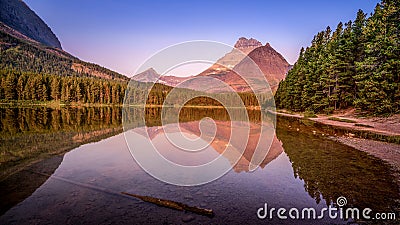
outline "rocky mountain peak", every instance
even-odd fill
[[[240,50],[250,48],[254,49],[262,46],[262,43],[257,40],[252,38],[248,39],[244,37],[241,37],[236,43],[234,46],[236,48]]]

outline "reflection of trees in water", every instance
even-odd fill
[[[49,178],[38,173],[52,174],[62,161],[64,153],[83,144],[100,140],[117,134],[122,131],[121,122],[121,108],[112,108],[108,107],[94,108],[69,108],[53,109],[42,107],[36,107],[32,108],[0,108],[0,189],[2,190],[0,196],[0,215],[16,204],[20,202],[30,195]]]
[[[149,127],[154,126],[162,126],[161,117],[162,113],[164,113],[163,118],[165,124],[178,122],[175,119],[178,114],[179,116],[179,122],[184,122],[197,121],[202,119],[206,117],[209,117],[215,120],[223,121],[227,121],[231,119],[231,118],[227,110],[223,108],[204,108],[196,107],[170,108],[164,109],[160,107],[148,107],[145,109],[136,107],[123,108],[125,114],[124,121],[124,125],[126,129],[130,129],[138,127],[141,127],[145,125]],[[264,121],[273,121],[270,114],[270,118],[259,110],[255,110],[235,109],[233,108],[228,110],[236,121],[242,121],[261,122],[262,116]]]
[[[22,133],[33,132],[37,133],[48,132],[87,130],[92,130],[102,128],[106,128],[110,126],[121,126],[121,108],[103,107],[99,107],[65,108],[55,109],[43,107],[35,107],[33,108],[4,108],[0,109],[0,133],[1,137],[12,135],[14,136]]]
[[[283,151],[279,142],[274,135],[273,126],[274,128],[274,116],[265,114],[258,110],[249,110],[237,108],[231,108],[227,109],[221,108],[200,108],[196,107],[170,108],[150,107],[145,109],[132,107],[123,109],[131,111],[125,113],[124,122],[125,129],[133,129],[138,128],[135,132],[151,139],[159,135],[164,135],[164,128],[171,132],[175,129],[201,137],[200,125],[199,121],[206,117],[210,118],[215,122],[216,128],[215,138],[213,132],[207,135],[207,131],[203,130],[206,138],[212,138],[211,142],[207,141],[219,154],[223,154],[227,146],[237,150],[236,154],[229,155],[225,154],[224,155],[231,163],[235,163],[234,168],[235,172],[249,171],[251,162],[253,167],[257,165],[263,168]],[[231,135],[232,127],[236,127],[237,132],[246,127],[249,129],[248,137],[239,140]],[[241,154],[241,147],[246,140],[248,138],[243,154],[239,161],[236,164],[236,158],[237,154]],[[272,141],[272,147],[268,153],[268,148]],[[161,121],[161,116],[164,112],[163,123]],[[145,122],[147,127],[142,126]],[[261,134],[261,129],[264,129],[263,133]]]
[[[320,139],[313,135],[304,134],[311,129],[294,121],[286,122],[281,118],[278,122],[277,135],[292,163],[294,175],[305,181],[305,190],[319,203],[322,197],[330,203],[335,202],[337,197],[342,196],[346,197],[350,205],[362,208],[369,207],[378,210],[390,211],[388,207],[396,205],[395,200],[399,198],[397,185],[393,182],[394,178],[390,174],[389,167],[380,161],[366,154],[328,140]],[[20,165],[46,155],[65,152],[82,144],[102,139],[121,132],[122,109],[105,107],[97,108],[72,108],[50,109],[41,107],[29,108],[0,109],[0,142],[1,178]],[[209,117],[219,121],[229,121],[229,116],[225,109],[219,108],[183,108],[179,113],[180,122],[198,121],[204,117]],[[145,112],[146,126],[161,126],[161,108],[147,108]],[[19,183],[14,179],[18,177],[37,179],[33,174],[24,175],[16,174],[0,182],[0,188],[4,194],[0,196],[3,203],[7,193],[6,182],[13,184],[10,188],[15,188]],[[129,123],[138,127],[144,126],[143,121],[140,116],[144,116],[141,109],[129,108],[123,110],[133,110]],[[257,124],[265,114],[255,110],[248,110],[249,120]],[[246,151],[244,155],[245,167],[253,154],[253,151]],[[8,200],[15,204],[29,196],[30,192],[15,199]],[[233,111],[235,118],[246,118],[242,110]],[[302,133],[286,129],[289,125],[300,129]],[[46,166],[53,171],[61,161],[59,160],[52,167]],[[28,190],[34,191],[45,179]],[[18,189],[12,189],[12,193],[20,192]],[[263,121],[272,121],[267,116]],[[266,159],[265,164],[270,161],[272,159]],[[224,139],[223,135],[220,139]]]
[[[27,160],[31,160],[42,155],[55,154],[71,149],[85,143],[104,137],[108,137],[112,134],[122,131],[122,108],[118,107],[91,107],[69,108],[68,107],[56,109],[43,107],[34,107],[30,108],[0,108],[0,140],[2,144],[0,146],[0,170],[1,172],[0,177],[7,175],[12,167],[22,164]],[[172,115],[179,115],[180,122],[196,121],[205,117],[209,117],[218,120],[226,121],[230,119],[229,115],[225,109],[221,108],[182,108],[181,110],[174,108],[165,116],[167,124],[174,122]],[[161,118],[162,108],[153,107],[149,107],[144,111],[139,108],[129,108],[123,110],[132,110],[130,113],[129,124],[135,127],[148,126],[161,126]],[[250,121],[260,122],[261,118],[261,111],[251,110],[234,109],[231,113],[237,119],[247,120],[247,113]],[[143,118],[145,118],[145,124]]]
[[[61,162],[64,153],[83,144],[103,139],[122,132],[122,107],[97,107],[63,108],[55,109],[43,107],[33,107],[31,108],[0,108],[0,163],[0,187],[2,191],[0,195],[0,214],[4,212],[27,197],[47,180],[47,178],[31,172],[43,172],[47,174],[52,174]],[[231,119],[225,109],[195,108],[183,108],[182,110],[173,112],[179,114],[180,122],[196,121],[208,117],[218,120],[227,121]],[[134,116],[130,120],[136,127],[161,125],[161,108],[151,108],[146,108],[145,115],[146,124],[143,123],[143,113],[140,109],[131,108]],[[251,121],[259,122],[261,118],[261,111],[249,110],[248,114]],[[233,110],[236,118],[247,118],[246,114],[239,110]],[[167,121],[172,122],[171,115],[166,115]],[[59,156],[47,158],[55,154]]]
[[[1,173],[0,178],[6,176],[11,172],[15,166],[21,166],[27,161],[31,161],[38,157],[45,156],[51,154],[59,154],[82,144],[101,139],[122,131],[121,126],[121,108],[112,108],[108,107],[94,108],[69,108],[53,109],[42,107],[35,107],[33,108],[4,108],[0,109],[0,163],[1,161],[0,169]]]
[[[335,201],[338,197],[343,196],[347,198],[348,202],[348,206],[354,206],[362,208],[368,207],[377,210],[384,210],[395,206],[396,201],[399,197],[397,184],[394,182],[394,178],[390,173],[390,167],[379,160],[365,153],[337,143],[329,140],[319,138],[316,136],[308,133],[306,127],[300,125],[293,121],[290,122],[291,126],[298,126],[302,132],[290,131],[284,128],[287,124],[283,118],[278,120],[277,138],[283,142],[283,147],[291,162],[294,172],[294,176],[304,180],[305,190],[319,203],[322,197],[326,200],[328,205]]]

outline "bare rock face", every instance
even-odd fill
[[[271,47],[269,43],[266,44],[266,45],[258,48],[249,53],[249,57],[256,63],[264,74],[268,77],[268,76],[272,76],[276,79],[279,80],[283,80],[285,77],[285,75],[290,67],[290,65],[283,56],[274,49]]]
[[[248,39],[244,37],[241,37],[236,43],[234,46],[236,49],[240,50],[246,54],[250,53],[253,50],[257,48],[262,46],[262,43],[257,40],[252,38]]]
[[[24,35],[47,46],[54,47],[60,49],[62,49],[60,42],[56,36],[42,19],[33,11],[21,0],[0,0],[0,21]]]
[[[231,52],[228,53],[217,61],[215,64],[205,71],[200,74],[201,75],[205,75],[220,74],[226,72],[226,71],[231,69],[235,66],[242,60],[252,51],[257,48],[262,46],[261,42],[257,41],[257,40],[252,38],[248,39],[244,37],[241,37],[236,43],[233,48]]]
[[[259,80],[261,76],[254,76],[258,74],[255,70],[260,70],[268,82],[269,88],[272,92],[276,91],[280,81],[284,79],[287,73],[291,67],[284,57],[274,49],[273,49],[268,42],[265,46],[259,46],[259,42],[254,39],[246,40],[248,39],[239,39],[235,46],[240,48],[249,50],[249,49],[255,48],[249,52],[247,56],[245,54],[241,53],[242,58],[231,67],[222,67],[216,64],[200,74],[200,76],[210,76],[218,79],[229,85],[237,92],[250,92],[259,90],[261,91],[267,89],[263,86],[263,82]],[[239,52],[238,48],[233,50],[217,62],[219,62],[226,59],[227,55],[232,55],[233,52]],[[209,92],[220,92],[220,90],[214,89]],[[251,87],[246,80],[251,82]],[[255,64],[259,68],[254,68]],[[259,47],[253,48],[258,45]],[[207,85],[206,83],[201,85]]]
[[[248,58],[242,60],[239,64],[235,66],[234,71],[247,71],[251,70],[255,63],[259,68],[264,75],[269,84],[272,91],[275,92],[277,89],[279,82],[284,79],[287,73],[290,68],[290,65],[283,56],[274,49],[273,49],[268,42],[265,46],[262,46],[255,49],[248,54]],[[238,77],[233,75],[233,72],[231,72],[226,75],[226,80],[232,80],[238,84]],[[244,83],[240,90],[245,91],[249,91],[249,90]],[[250,59],[254,62],[250,62],[249,58]]]

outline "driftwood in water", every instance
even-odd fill
[[[170,208],[182,211],[186,211],[191,212],[198,214],[207,216],[209,217],[213,217],[214,213],[212,209],[206,209],[198,207],[186,205],[186,204],[169,200],[161,199],[148,196],[144,196],[123,192],[121,192],[122,194],[134,197],[142,200],[146,202],[149,202],[155,204],[159,206]]]

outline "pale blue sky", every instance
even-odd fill
[[[210,1],[139,1],[117,0],[113,1],[97,0],[67,0],[63,1],[45,0],[24,0],[28,5],[49,25],[60,40],[64,49],[83,60],[96,63],[126,75],[131,76],[142,63],[153,54],[166,47],[180,42],[194,40],[211,40],[233,45],[240,36],[252,37],[264,43],[268,42],[291,63],[295,62],[301,47],[309,45],[314,35],[329,25],[333,30],[340,21],[346,22],[355,18],[358,9],[362,9],[368,13],[372,12],[379,0],[340,0],[330,1],[326,0],[296,1],[285,0],[277,1]]]

